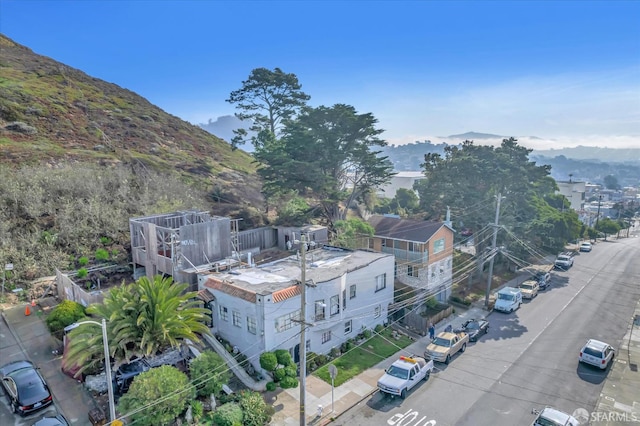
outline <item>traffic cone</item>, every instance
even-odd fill
[[[31,303],[31,307],[35,307],[36,306],[36,302],[35,299],[32,299]]]
[[[25,316],[29,316],[31,313],[30,307],[27,303],[25,310]]]

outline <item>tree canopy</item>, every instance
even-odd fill
[[[378,137],[383,131],[376,128],[377,119],[370,113],[358,114],[353,106],[337,104],[332,107],[305,108],[295,120],[287,120],[280,139],[273,138],[255,151],[255,157],[261,164],[258,173],[262,176],[266,188],[277,188],[296,191],[299,195],[311,200],[331,228],[337,220],[345,220],[347,208],[369,191],[388,181],[393,174],[393,167],[386,157],[380,157],[375,148],[385,146],[386,142]]]
[[[177,347],[186,339],[200,341],[199,335],[210,332],[204,321],[209,310],[197,307],[196,292],[185,292],[188,284],[174,284],[171,277],[155,276],[153,282],[145,276],[137,280],[135,284],[124,285],[111,289],[102,303],[90,305],[85,312],[99,319],[106,318],[110,355],[115,361],[115,368],[137,357],[150,356],[171,347]],[[81,367],[78,373],[97,370],[104,360],[101,328],[95,325],[87,324],[74,329],[69,333],[70,343],[65,353],[64,365]]]
[[[252,122],[250,130],[255,133],[250,139],[256,148],[262,145],[269,134],[277,137],[283,121],[294,116],[305,104],[311,98],[301,90],[301,86],[296,75],[291,73],[285,73],[279,67],[272,70],[265,68],[257,68],[252,71],[247,80],[243,81],[240,89],[231,92],[227,102],[234,104],[240,112],[235,115],[241,120],[248,120]],[[247,138],[248,134],[243,128],[234,131],[235,136],[230,143],[235,147]]]
[[[563,245],[567,239],[576,238],[579,231],[577,215],[573,212],[560,212],[550,207],[549,202],[557,203],[553,196],[557,186],[549,175],[550,167],[545,165],[539,166],[527,158],[531,150],[518,145],[515,138],[503,139],[499,147],[475,145],[472,141],[465,141],[459,146],[446,146],[444,156],[426,153],[423,167],[426,178],[417,182],[415,187],[419,194],[421,209],[426,212],[428,217],[437,220],[444,216],[448,205],[451,209],[454,227],[467,227],[478,231],[494,221],[496,201],[495,196],[502,195],[500,224],[506,226],[518,236],[541,243],[555,250]],[[488,244],[488,238],[483,239],[477,238],[476,245]]]

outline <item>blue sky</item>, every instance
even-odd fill
[[[402,144],[472,131],[519,137],[522,144],[535,148],[583,145],[617,147],[640,147],[640,1],[447,1],[150,1],[76,1],[0,0],[0,32],[39,53],[137,93],[165,111],[195,124],[236,112],[225,100],[256,67],[277,68],[297,75],[313,106],[350,103],[361,113],[370,112],[378,119],[385,139],[394,144]]]

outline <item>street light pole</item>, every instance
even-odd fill
[[[299,422],[300,426],[306,426],[305,402],[306,392],[305,388],[306,384],[306,302],[306,239],[303,233],[300,240],[301,258],[301,316],[300,351],[300,418]]]
[[[116,419],[114,396],[113,387],[111,367],[107,334],[106,321],[103,317],[101,323],[94,321],[89,320],[76,323],[80,325],[89,323],[101,326],[102,330],[103,343],[105,359],[105,365],[106,375],[108,394],[110,414],[110,424],[112,424]]]

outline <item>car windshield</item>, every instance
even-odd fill
[[[602,353],[601,351],[590,347],[586,347],[583,351],[585,354],[593,356],[598,358],[602,358]]]
[[[569,257],[565,256],[559,256],[558,259],[562,261],[570,260],[569,259]]]
[[[537,418],[535,424],[534,422],[534,426],[564,426],[564,425],[553,420],[542,416],[541,416]]]
[[[531,284],[521,284],[520,288],[527,290],[529,290],[533,289],[533,285]]]
[[[450,346],[450,340],[439,337],[436,337],[433,341],[433,342],[435,345],[448,347]]]
[[[471,321],[467,323],[465,327],[468,330],[473,330],[478,329],[480,325],[479,324],[477,321]]]
[[[409,371],[405,369],[396,366],[392,366],[387,369],[387,374],[394,377],[402,379],[407,379],[409,374]]]
[[[500,293],[498,295],[498,299],[503,300],[511,301],[514,300],[514,296],[512,294],[508,294]]]

